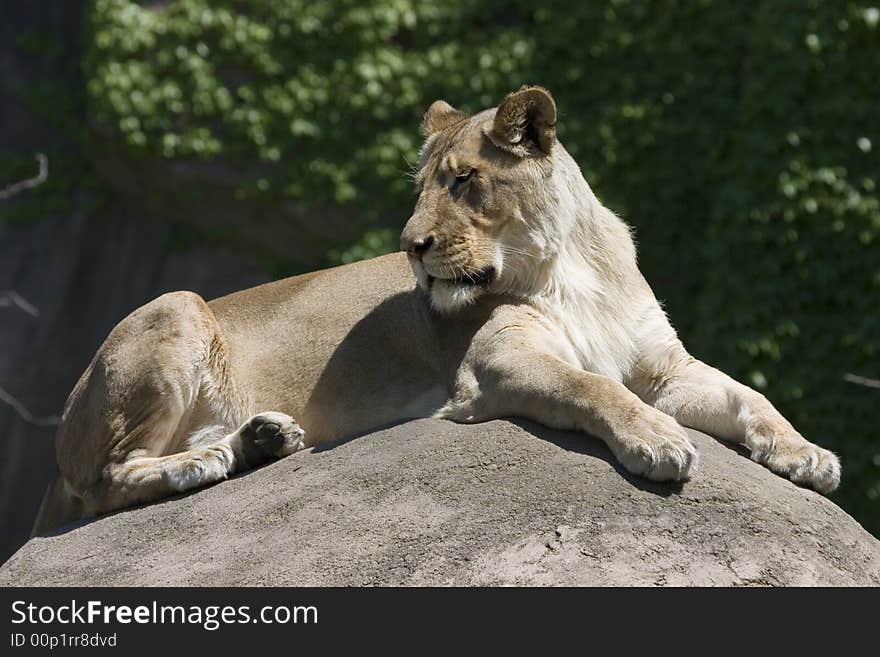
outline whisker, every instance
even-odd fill
[[[401,157],[407,169],[399,172],[413,182],[417,182],[419,173],[420,171],[417,165],[409,161],[405,154]]]
[[[506,245],[499,245],[502,252],[511,254],[520,255],[527,257],[533,257],[533,255],[523,250],[513,247]]]

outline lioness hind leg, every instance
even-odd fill
[[[233,450],[226,445],[220,443],[207,447],[198,448],[165,456],[155,457],[146,456],[133,458],[123,463],[109,466],[107,476],[87,498],[89,510],[93,513],[101,513],[120,508],[153,501],[171,495],[211,484],[226,478],[233,468],[235,460]]]
[[[230,474],[254,468],[276,458],[282,458],[302,448],[304,432],[288,414],[268,412],[256,415],[234,432],[224,436],[215,432],[221,427],[212,427],[196,432],[193,438],[194,446],[185,451],[158,457],[137,457],[109,468],[109,477],[90,506],[92,511],[96,513],[152,501],[171,495],[207,486],[226,479]]]
[[[220,481],[234,472],[244,470],[297,450],[302,444],[302,432],[290,416],[279,413],[264,413],[254,416],[248,394],[238,386],[229,359],[225,337],[208,305],[199,296],[187,291],[165,294],[130,314],[115,327],[70,395],[56,441],[56,453],[66,492],[78,504],[79,515],[92,515],[150,501]],[[48,513],[55,507],[48,504],[38,523],[43,531],[73,518],[71,514]],[[53,494],[51,501],[62,499]]]

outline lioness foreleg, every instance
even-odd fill
[[[471,421],[504,416],[516,416],[534,420],[550,427],[583,431],[602,439],[627,470],[653,480],[686,480],[695,471],[698,459],[696,450],[688,439],[684,430],[674,419],[644,403],[623,385],[609,378],[580,370],[554,355],[527,350],[520,345],[496,355],[486,369],[477,375],[492,380],[479,387],[484,391],[475,405],[482,417],[468,417],[468,411],[446,414],[453,419]]]
[[[655,369],[658,386],[648,394],[646,400],[684,425],[746,446],[751,451],[751,458],[779,474],[824,493],[829,493],[839,486],[841,471],[839,460],[835,454],[804,439],[762,394],[738,382],[716,369],[684,353],[678,358],[670,359],[667,366]]]

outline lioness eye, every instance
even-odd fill
[[[455,184],[458,185],[462,184],[467,181],[472,177],[475,172],[474,168],[466,168],[458,172],[455,177]]]

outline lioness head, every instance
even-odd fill
[[[432,103],[423,120],[424,141],[416,176],[418,199],[414,213],[401,234],[401,249],[407,252],[420,287],[428,293],[434,306],[443,312],[471,303],[484,293],[527,293],[541,276],[541,264],[555,256],[571,227],[577,183],[572,184],[572,174],[583,180],[577,167],[556,138],[557,109],[549,91],[538,87],[525,87],[506,96],[498,106],[469,117],[442,100]]]

